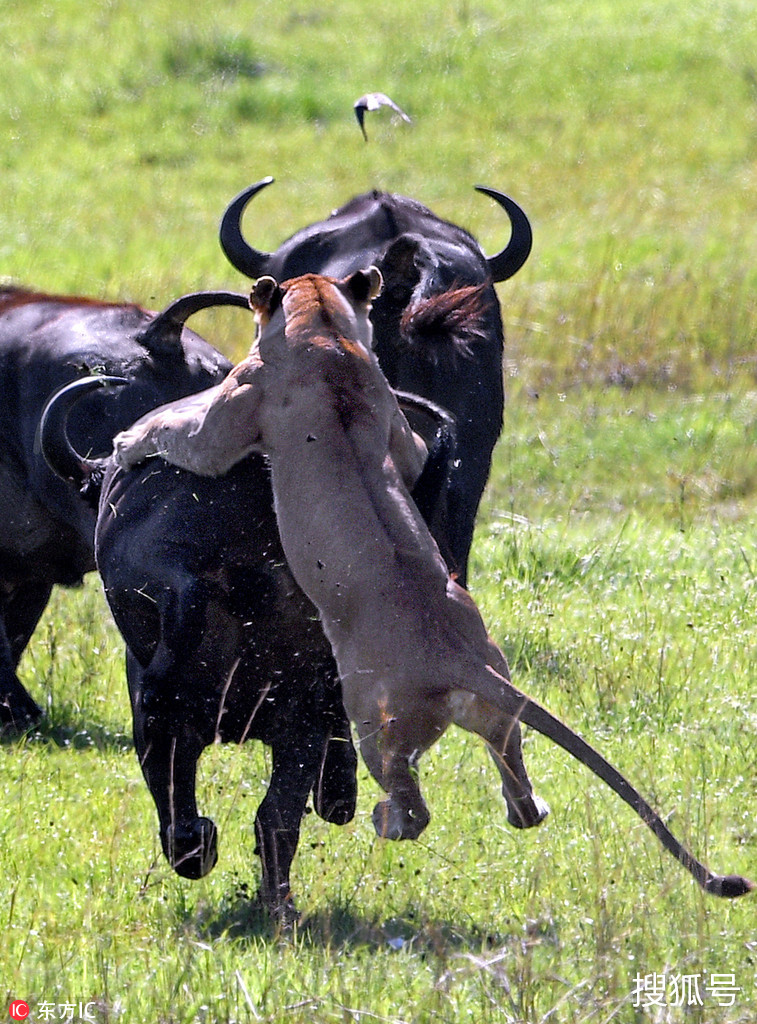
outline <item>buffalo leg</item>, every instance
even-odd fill
[[[28,584],[15,589],[10,597],[0,604],[0,727],[4,726],[22,730],[34,724],[42,715],[41,709],[23,687],[16,673],[16,668],[42,613],[48,602],[52,587],[47,584]]]
[[[325,745],[313,790],[314,809],[319,816],[330,823],[344,825],[353,819],[357,796],[357,783],[356,779],[357,757],[352,740],[349,720],[344,710],[336,666],[332,664],[325,672],[323,708],[321,712],[329,737]]]
[[[347,730],[332,734],[327,742],[313,790],[314,806],[319,816],[330,823],[341,825],[347,824],[354,817],[357,795],[356,769],[357,765],[357,756],[353,745],[348,726]]]
[[[31,582],[15,587],[5,606],[4,615],[14,666],[17,666],[49,601],[53,586],[46,582]]]
[[[0,729],[6,729],[22,731],[28,728],[38,721],[42,714],[41,709],[23,687],[16,674],[4,624],[0,616]]]
[[[164,712],[160,706],[145,707],[141,667],[129,651],[127,655],[127,672],[133,708],[135,745],[141,768],[155,803],[159,818],[161,842],[165,856],[175,871],[183,877],[197,879],[208,873],[217,862],[217,831],[212,819],[199,816],[196,801],[196,775],[197,763],[204,746],[198,736],[186,728],[177,731],[174,717]]]
[[[202,582],[188,574],[181,573],[169,580],[158,603],[160,623],[160,633],[157,646],[143,675],[143,685],[153,691],[166,690],[167,680],[175,674],[178,661],[188,662],[200,643],[203,633],[207,597]]]
[[[273,767],[268,790],[257,812],[255,824],[257,851],[261,859],[262,877],[259,896],[262,903],[271,914],[286,923],[296,919],[296,909],[291,890],[290,875],[291,865],[298,845],[301,821],[305,811],[307,800],[321,764],[326,739],[317,729],[273,745]]]

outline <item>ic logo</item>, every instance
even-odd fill
[[[9,1014],[12,1019],[18,1021],[26,1020],[28,1018],[30,1010],[29,1005],[23,1000],[14,1000],[10,1005],[9,1010]]]

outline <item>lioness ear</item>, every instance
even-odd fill
[[[371,266],[368,271],[370,282],[370,286],[369,299],[372,301],[380,295],[383,288],[383,278],[379,269],[375,266]]]
[[[275,279],[270,276],[263,276],[257,280],[252,289],[249,301],[251,308],[260,322],[264,322],[269,319],[281,301],[281,290]]]
[[[351,295],[356,302],[369,302],[375,299],[381,292],[383,285],[383,278],[377,267],[371,266],[367,270],[354,273],[348,280],[347,284]]]

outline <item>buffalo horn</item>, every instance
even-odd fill
[[[248,202],[259,192],[275,180],[269,176],[241,191],[229,204],[222,218],[220,228],[220,243],[224,253],[233,267],[253,280],[266,274],[271,254],[260,251],[251,247],[244,238],[241,231],[241,217]]]
[[[267,273],[272,254],[255,249],[246,241],[241,232],[241,217],[248,202],[259,192],[273,182],[273,178],[269,176],[243,190],[229,204],[223,216],[220,227],[220,244],[227,258],[234,268],[254,280]],[[511,237],[507,246],[500,252],[486,259],[494,283],[501,282],[513,276],[525,263],[531,251],[533,239],[532,231],[527,215],[515,201],[497,190],[484,186],[476,186],[477,190],[491,197],[506,211],[511,223]]]
[[[222,306],[234,306],[249,309],[248,297],[239,293],[224,291],[202,291],[188,294],[176,299],[154,317],[149,323],[137,336],[137,340],[149,350],[160,354],[181,353],[180,340],[184,323],[189,317],[206,308]]]
[[[495,283],[509,279],[522,267],[531,252],[533,237],[531,226],[525,213],[517,203],[505,194],[486,186],[477,185],[476,190],[492,198],[506,211],[511,223],[511,237],[507,246],[500,253],[486,258],[492,279]]]
[[[429,400],[414,393],[391,388],[403,412],[414,412],[419,413],[427,419],[433,426],[432,432],[423,433],[424,441],[428,442],[429,438],[433,432],[445,431],[451,435],[455,436],[456,426],[455,417],[445,408]]]
[[[74,380],[55,391],[44,408],[39,425],[39,441],[41,453],[49,467],[57,476],[81,486],[94,470],[101,466],[102,460],[89,459],[75,451],[68,437],[67,423],[70,410],[83,396],[101,388],[121,386],[130,383],[125,377],[94,375]]]

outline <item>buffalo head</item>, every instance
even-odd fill
[[[531,252],[532,234],[528,219],[519,205],[503,193],[479,185],[478,190],[494,199],[505,211],[511,223],[511,239],[499,253],[487,258],[473,236],[459,226],[443,220],[417,201],[398,195],[375,191],[356,197],[326,218],[295,233],[272,254],[253,248],[241,231],[241,217],[250,200],[273,181],[268,177],[241,192],[229,204],[221,222],[220,242],[233,267],[253,279],[267,274],[281,281],[312,272],[342,278],[373,263],[383,275],[385,288],[374,304],[371,316],[378,360],[391,386],[422,396],[449,410],[456,423],[456,452],[445,498],[430,527],[453,573],[464,584],[476,512],[490,469],[492,451],[501,430],[504,401],[502,362],[504,339],[500,308],[493,284],[511,278],[523,265]]]

